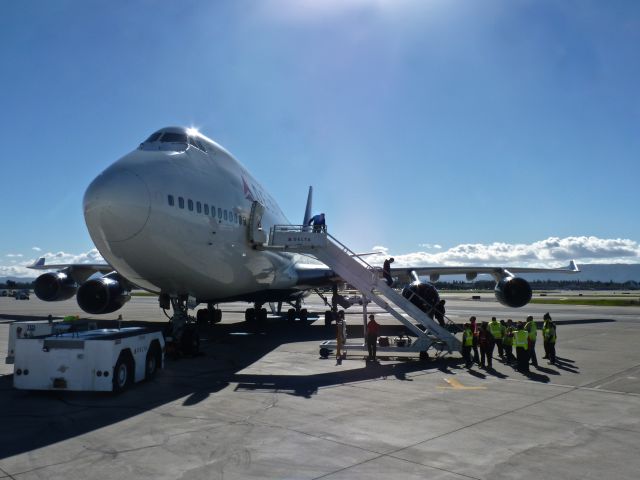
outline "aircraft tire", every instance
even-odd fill
[[[290,322],[294,322],[296,317],[296,313],[295,309],[292,308],[287,311],[287,320]]]
[[[328,310],[326,311],[325,312],[325,326],[330,327],[333,319],[333,315],[332,311]]]
[[[206,308],[197,311],[196,316],[196,320],[198,325],[204,325],[209,322],[208,321],[210,316],[210,311]]]
[[[184,355],[195,356],[199,353],[200,340],[197,332],[194,328],[186,327],[182,335],[181,342],[181,349]]]
[[[307,309],[301,309],[299,313],[299,317],[301,322],[305,322],[305,325],[308,319],[308,313]]]

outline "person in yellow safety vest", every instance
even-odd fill
[[[471,350],[473,346],[474,340],[473,332],[469,323],[465,323],[464,325],[462,343],[462,354],[466,364],[466,368],[471,368],[472,364],[471,355]]]
[[[515,359],[513,352],[513,348],[514,336],[515,328],[511,319],[508,319],[505,328],[505,334],[503,338],[503,346],[506,358],[506,363],[512,363]]]
[[[500,359],[504,360],[503,342],[503,338],[505,333],[505,328],[502,324],[497,321],[496,317],[492,317],[492,319],[489,323],[489,329],[494,341],[495,346],[497,346]]]
[[[514,341],[516,348],[518,370],[523,373],[529,373],[529,356],[528,352],[529,338],[529,334],[524,325],[523,322],[519,322],[517,331],[515,332]]]
[[[544,319],[543,328],[543,338],[545,354],[543,358],[548,359],[550,364],[554,364],[556,360],[556,356],[555,347],[557,337],[555,324],[552,320],[550,315],[547,311],[543,318]]]
[[[524,324],[524,327],[527,332],[529,332],[529,358],[531,359],[531,363],[534,367],[538,368],[538,357],[536,357],[536,340],[538,337],[538,326],[530,314],[527,318],[527,323]]]
[[[473,355],[473,362],[479,365],[480,363],[480,359],[478,351],[479,335],[479,328],[476,322],[476,316],[471,316],[469,320],[470,326],[473,336],[473,343],[472,347]]]

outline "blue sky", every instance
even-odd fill
[[[640,227],[637,210],[640,169],[640,3],[633,1],[492,1],[396,0],[134,1],[4,2],[0,18],[2,182],[4,209],[0,225],[0,273],[21,273],[20,266],[40,254],[60,252],[60,258],[87,258],[93,246],[84,225],[81,206],[84,189],[99,172],[160,127],[171,125],[195,126],[231,151],[272,193],[292,222],[301,221],[308,185],[315,186],[315,206],[326,213],[330,231],[356,251],[369,251],[376,246],[406,261],[455,263],[509,261],[519,264],[558,264],[573,256],[583,261],[640,261]]]

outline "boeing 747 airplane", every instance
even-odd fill
[[[275,200],[239,161],[221,146],[192,128],[168,127],[155,132],[135,149],[108,167],[87,188],[83,202],[85,221],[92,240],[108,264],[46,265],[42,258],[30,268],[56,270],[39,276],[35,283],[35,294],[44,301],[64,300],[76,295],[79,306],[91,315],[115,312],[129,299],[133,286],[158,294],[161,308],[173,307],[173,318],[187,318],[187,309],[203,302],[209,307],[198,311],[199,318],[214,322],[220,321],[221,313],[215,306],[224,302],[245,301],[254,305],[246,311],[247,321],[265,318],[267,313],[263,305],[273,302],[292,304],[288,316],[305,319],[307,312],[301,306],[301,300],[310,290],[322,287],[334,287],[345,280],[328,267],[304,254],[258,248],[273,226],[290,224]],[[419,275],[430,276],[432,281],[445,274],[465,274],[469,280],[482,273],[492,274],[496,280],[496,296],[506,306],[521,307],[531,299],[531,289],[527,281],[514,275],[523,272],[574,272],[578,269],[573,262],[566,269],[484,267],[424,267],[392,269],[392,275],[408,278],[411,272],[417,284]],[[303,223],[307,224],[311,210],[311,189]]]

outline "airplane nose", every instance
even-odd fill
[[[151,205],[149,189],[145,183],[137,174],[130,170],[119,166],[112,166],[96,177],[86,190],[83,202],[83,206],[86,223],[93,237],[94,233],[104,240],[116,242],[130,239],[137,235],[144,227],[149,217]]]

